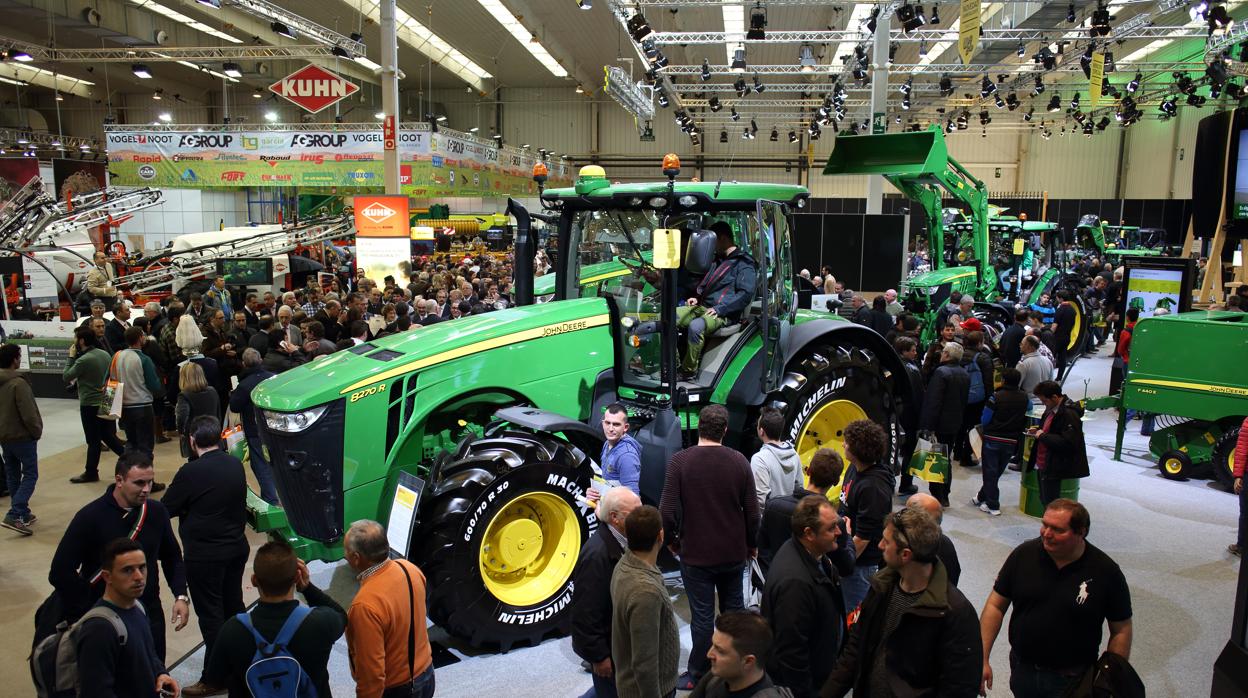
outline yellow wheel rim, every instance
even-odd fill
[[[833,448],[845,459],[844,432],[847,425],[854,421],[868,418],[866,413],[857,403],[847,400],[834,400],[820,407],[809,419],[803,427],[794,446],[803,464],[809,464],[815,452],[821,448]],[[808,479],[803,479],[808,484]]]
[[[1072,301],[1072,306],[1075,311],[1075,321],[1071,330],[1071,334],[1068,345],[1067,350],[1074,350],[1082,329],[1082,325],[1084,320],[1084,314],[1080,307]]]
[[[482,543],[479,564],[481,575],[487,589],[504,603],[520,607],[533,605],[554,595],[571,576],[582,543],[577,515],[562,498],[544,491],[523,495],[510,502],[494,516],[487,526]]]
[[[1169,474],[1176,475],[1181,473],[1183,466],[1182,462],[1176,458],[1168,458],[1163,463],[1164,468]]]

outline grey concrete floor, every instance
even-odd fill
[[[1093,413],[1085,424],[1093,475],[1082,481],[1081,498],[1093,515],[1090,539],[1120,563],[1132,588],[1135,632],[1132,660],[1153,697],[1208,695],[1214,660],[1229,636],[1239,562],[1224,550],[1234,539],[1238,510],[1236,499],[1203,480],[1173,482],[1162,479],[1147,453],[1147,440],[1138,435],[1138,421],[1130,424],[1122,463],[1113,461],[1114,412]],[[46,593],[46,568],[64,519],[57,524],[55,514],[64,509],[66,517],[103,488],[65,484],[64,478],[80,469],[81,434],[74,401],[40,400],[48,430],[41,444],[41,463],[48,461],[34,501],[44,524],[34,540],[0,536],[0,549],[12,563],[0,571],[0,646],[4,646],[4,675],[24,677],[33,609]],[[430,637],[445,644],[460,661],[437,670],[438,696],[578,696],[591,685],[565,637],[504,654],[481,654],[447,637],[435,626]],[[963,566],[962,591],[981,608],[998,569],[1013,546],[1038,534],[1039,523],[1010,506],[1018,497],[1018,474],[1008,472],[1002,480],[1003,517],[990,519],[967,502],[979,485],[979,470],[955,467],[952,503],[945,516],[945,530],[956,543]],[[1105,394],[1109,370],[1108,358],[1080,360],[1066,386],[1073,398],[1093,396]],[[313,564],[314,579],[346,606],[355,592],[355,581],[344,565]],[[203,648],[193,649],[194,623],[171,642],[170,659],[190,649],[173,674],[185,685],[197,679]],[[340,641],[330,661],[334,695],[353,694],[345,643]],[[991,695],[1008,696],[1007,650],[1002,637],[991,658],[998,685]],[[670,579],[682,632],[683,653],[689,649],[687,605],[676,579]],[[5,695],[33,695],[23,678],[18,686],[9,685]]]

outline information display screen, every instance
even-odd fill
[[[1128,257],[1124,260],[1125,274],[1126,308],[1135,307],[1139,309],[1141,320],[1156,315],[1159,308],[1164,308],[1167,313],[1185,312],[1191,309],[1191,296],[1194,279],[1194,259],[1156,257],[1138,258]]]
[[[1235,166],[1234,197],[1231,216],[1236,219],[1248,219],[1248,129],[1240,132]]]
[[[238,258],[234,259],[217,259],[217,274],[225,279],[226,285],[248,285],[255,286],[272,284],[273,266],[271,258]]]

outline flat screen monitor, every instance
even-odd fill
[[[1124,261],[1125,308],[1137,307],[1140,311],[1140,319],[1154,316],[1158,308],[1165,308],[1170,313],[1191,311],[1191,301],[1195,275],[1195,259],[1164,257],[1127,257]]]
[[[273,280],[273,266],[271,258],[234,258],[216,260],[217,270],[217,275],[223,277],[227,285],[241,286],[246,285],[250,286],[271,285]]]

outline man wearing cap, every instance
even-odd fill
[[[687,299],[686,305],[677,309],[677,323],[680,328],[687,329],[687,351],[681,366],[682,378],[690,379],[697,374],[706,337],[725,325],[737,322],[753,296],[756,284],[756,263],[747,253],[736,245],[732,229],[727,222],[717,221],[710,226],[717,239],[717,251],[721,261],[697,284],[696,295]]]

